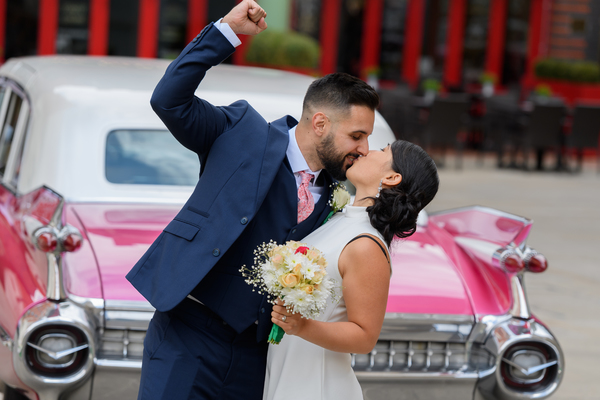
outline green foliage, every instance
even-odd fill
[[[479,79],[482,84],[491,83],[491,84],[495,84],[497,80],[497,76],[493,73],[487,72],[485,72],[481,74]]]
[[[535,66],[535,73],[538,78],[547,78],[584,83],[595,83],[600,82],[600,66],[597,62],[583,61],[570,61],[551,59],[545,59],[537,62]]]
[[[422,87],[424,91],[431,91],[436,92],[436,93],[440,91],[442,87],[441,83],[437,79],[431,78],[426,78],[422,83]]]
[[[286,32],[276,31],[266,31],[254,37],[246,54],[246,59],[248,62],[267,66],[286,67],[313,68],[318,68],[320,57],[320,48],[318,42],[311,37],[306,35],[291,31]]]
[[[541,97],[551,97],[552,95],[552,91],[549,85],[545,84],[539,84],[534,88],[534,92],[536,96]]]

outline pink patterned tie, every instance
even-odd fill
[[[304,171],[300,171],[299,174],[302,180],[300,185],[298,189],[298,223],[303,221],[311,214],[314,209],[314,199],[311,193],[308,188],[308,184],[313,177],[313,175],[308,173]]]

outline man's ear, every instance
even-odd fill
[[[398,173],[394,172],[387,176],[382,180],[382,184],[386,186],[391,187],[396,186],[401,183],[402,179],[402,175]]]
[[[312,127],[317,136],[323,136],[325,133],[325,129],[327,120],[327,116],[323,113],[322,112],[318,112],[313,115],[312,120]]]

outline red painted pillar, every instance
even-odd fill
[[[321,73],[324,75],[338,71],[337,67],[339,40],[340,18],[341,8],[341,0],[322,0],[321,12],[320,31],[321,57]]]
[[[137,57],[153,58],[157,57],[158,39],[159,13],[160,9],[160,0],[140,0],[139,7],[138,38]]]
[[[58,26],[59,8],[59,0],[40,0],[39,7],[38,43],[38,55],[48,55],[56,53],[56,39]]]
[[[448,27],[446,47],[446,58],[444,72],[444,83],[446,87],[460,85],[462,80],[462,70],[463,48],[464,33],[466,20],[466,14],[467,0],[454,0],[450,3],[448,19]]]
[[[384,0],[370,0],[365,3],[365,8],[364,12],[361,57],[361,77],[366,80],[369,70],[378,68],[380,59],[381,32],[381,28]]]
[[[5,48],[6,44],[5,40],[6,24],[6,7],[7,5],[6,0],[0,0],[0,64],[5,61]]]
[[[207,23],[208,15],[208,0],[188,0],[188,9],[187,32],[187,43],[194,39],[196,35],[198,35]]]
[[[419,78],[419,60],[421,56],[424,26],[425,0],[409,0],[406,17],[405,42],[403,51],[402,74],[402,79],[415,88],[418,86]]]
[[[533,86],[535,79],[534,69],[535,63],[540,56],[542,56],[541,49],[544,14],[544,0],[531,0],[530,7],[529,27],[528,36],[528,47],[526,65],[526,71],[523,84],[526,86]]]
[[[496,78],[496,83],[500,82],[501,76],[504,51],[506,25],[507,5],[507,0],[491,0],[489,12],[489,25],[485,68],[486,72],[493,74]]]
[[[109,26],[110,4],[110,0],[91,0],[90,4],[89,23],[88,55],[92,55],[103,56],[108,54]]]

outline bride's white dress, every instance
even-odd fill
[[[327,350],[296,336],[285,335],[279,345],[269,345],[263,400],[292,400],[296,399],[327,400],[363,400],[361,388],[351,367],[351,355]],[[322,251],[328,261],[327,272],[328,276],[336,280],[340,288],[342,281],[338,268],[338,260],[342,251],[349,241],[361,234],[371,234],[381,238],[378,232],[370,224],[365,207],[347,206],[344,212],[337,213],[324,225],[301,241]],[[326,309],[317,320],[335,322],[348,320],[344,300],[342,296],[338,302],[328,301]]]

